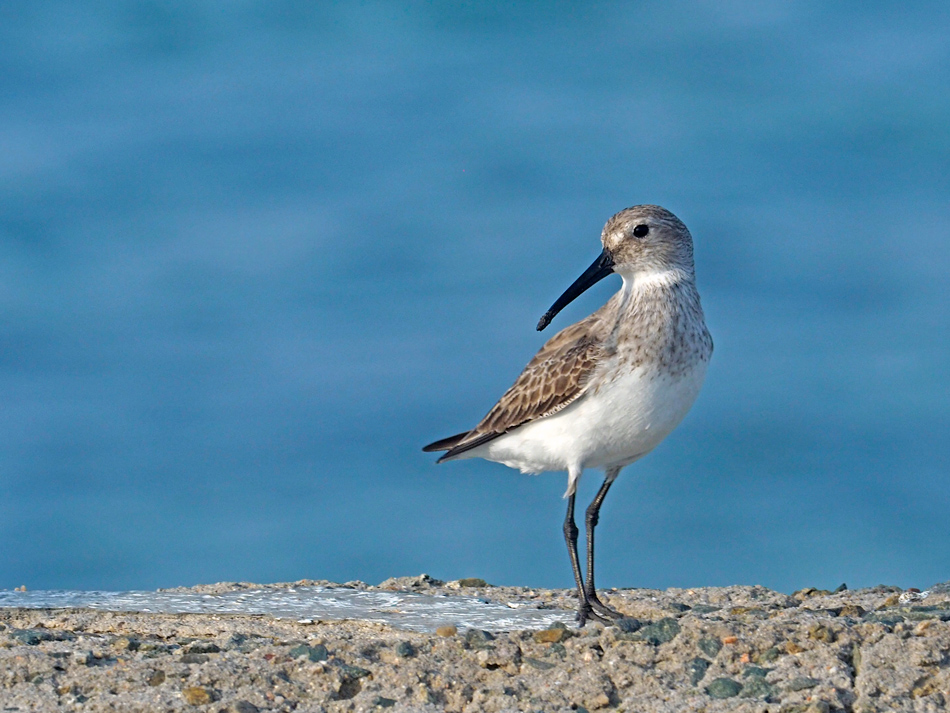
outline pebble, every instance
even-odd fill
[[[306,657],[310,662],[318,662],[328,660],[328,649],[323,645],[310,646],[305,644],[301,644],[294,647],[288,651],[288,655],[292,658]]]
[[[820,682],[816,679],[808,677],[796,677],[789,682],[786,687],[788,691],[799,691],[812,688],[818,685]]]
[[[444,626],[437,627],[435,634],[441,637],[453,637],[457,635],[458,631],[456,626],[452,625],[448,625]]]
[[[465,578],[458,580],[459,587],[480,588],[484,588],[489,586],[485,580],[480,578]]]
[[[354,681],[371,675],[371,671],[363,668],[347,664],[338,660],[334,660],[332,663],[339,671],[341,679],[345,681]]]
[[[723,645],[719,638],[706,637],[699,640],[698,645],[699,649],[708,656],[713,657],[714,658],[722,648]]]
[[[188,664],[202,664],[209,661],[210,657],[204,654],[187,653],[181,656],[179,660],[183,663]]]
[[[655,645],[658,645],[669,642],[679,634],[682,629],[676,620],[672,618],[664,618],[642,627],[637,633],[641,640],[647,641]]]
[[[742,687],[739,696],[747,698],[766,698],[773,693],[773,687],[762,677],[755,676],[750,678]]]
[[[195,706],[204,705],[213,702],[214,698],[212,691],[208,688],[196,686],[187,687],[182,690],[182,695],[188,704]]]
[[[815,624],[808,629],[808,638],[825,643],[833,643],[836,639],[836,635],[834,631],[828,627],[822,624]]]
[[[690,680],[693,685],[697,685],[704,677],[711,663],[705,659],[697,657],[697,658],[692,659],[688,665],[688,671],[690,675]]]
[[[259,713],[259,708],[248,701],[244,700],[238,700],[230,705],[230,713]]]
[[[408,641],[401,641],[395,646],[395,651],[397,655],[403,658],[410,658],[416,655],[416,651],[413,645]]]
[[[475,629],[468,629],[464,638],[466,647],[477,649],[491,646],[490,642],[495,641],[495,636],[489,632]]]
[[[541,670],[549,670],[555,668],[555,664],[539,660],[534,658],[528,657],[524,657],[523,661],[534,668]]]
[[[211,642],[205,643],[194,643],[187,648],[186,653],[195,654],[201,654],[218,653],[222,650],[217,645]]]
[[[722,677],[714,680],[707,686],[705,690],[708,695],[714,698],[721,699],[729,698],[737,696],[743,687],[733,679]]]
[[[634,633],[642,628],[642,624],[638,619],[630,617],[622,617],[615,622],[615,626],[622,632],[627,633]]]
[[[569,638],[571,634],[566,628],[552,628],[534,632],[533,635],[534,640],[539,643],[559,643]]]

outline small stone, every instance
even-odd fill
[[[351,682],[371,675],[371,671],[363,668],[346,664],[338,660],[334,660],[334,664],[339,670],[341,679],[346,682]]]
[[[778,648],[773,646],[758,654],[753,657],[753,661],[756,663],[771,663],[777,660],[781,656],[781,652]]]
[[[842,607],[839,611],[838,616],[854,618],[861,618],[866,612],[860,605],[849,604]]]
[[[190,645],[185,653],[198,654],[220,653],[221,649],[217,645],[211,642],[201,642]]]
[[[786,651],[790,654],[797,654],[803,652],[805,649],[795,642],[795,641],[789,640],[786,643]]]
[[[610,699],[605,692],[601,692],[592,698],[589,702],[591,708],[596,709],[605,708],[610,705]]]
[[[189,704],[194,706],[203,705],[213,702],[214,698],[211,690],[207,688],[198,686],[183,688],[182,695]]]
[[[940,689],[940,683],[934,676],[918,679],[911,691],[911,698],[920,698],[929,696]]]
[[[136,651],[139,647],[139,642],[135,639],[124,636],[115,640],[113,643],[114,648],[121,650]]]
[[[435,634],[441,637],[453,637],[457,635],[458,631],[456,626],[452,625],[448,625],[444,626],[437,627]]]
[[[799,691],[812,688],[818,685],[820,682],[816,679],[808,677],[798,677],[793,679],[787,684],[786,689],[790,691]]]
[[[810,627],[808,631],[808,638],[825,643],[833,643],[836,639],[836,633],[828,627],[822,624],[815,624]]]
[[[885,599],[883,606],[888,607],[897,606],[900,602],[900,596],[895,594]]]
[[[519,646],[508,640],[503,640],[494,646],[481,649],[476,655],[476,659],[480,667],[492,670],[503,667],[508,670],[514,667],[520,666],[522,659],[522,653]]]
[[[706,614],[718,611],[722,608],[716,606],[704,604],[700,604],[694,606],[691,611],[695,614]]]
[[[401,641],[396,645],[395,650],[397,655],[403,658],[410,658],[416,655],[416,651],[413,645],[407,641]]]
[[[41,629],[13,629],[10,634],[14,639],[26,645],[35,646],[42,642],[53,640],[56,638],[52,633]]]
[[[442,586],[444,582],[431,577],[427,574],[423,574],[413,577],[397,577],[388,579],[378,585],[380,589],[391,590],[422,590],[434,587]],[[363,583],[347,583],[357,585]]]
[[[696,657],[690,661],[687,667],[691,684],[695,686],[702,680],[711,664],[708,660],[698,657]]]
[[[682,629],[675,619],[671,618],[663,618],[640,629],[638,633],[639,639],[658,645],[669,642],[679,634]]]
[[[735,645],[738,641],[738,637],[734,636],[727,636],[722,639],[722,643],[728,645]]]
[[[848,590],[847,584],[846,583],[842,583],[831,593],[836,594],[838,594]]]
[[[749,678],[743,686],[740,692],[740,697],[751,698],[765,698],[769,696],[773,693],[773,687],[766,681],[764,677],[756,677]]]
[[[699,649],[708,656],[715,657],[722,648],[722,642],[717,638],[706,637],[699,640],[698,645]]]
[[[155,670],[151,675],[146,682],[148,686],[153,687],[157,686],[163,683],[166,678],[166,673],[162,670]]]
[[[310,646],[305,644],[301,644],[292,648],[288,651],[288,655],[293,658],[307,657],[308,661],[315,662],[324,661],[328,660],[328,651],[324,645]]]
[[[615,626],[621,631],[625,633],[632,633],[636,632],[642,628],[642,624],[638,619],[631,617],[622,617],[615,622]]]
[[[181,663],[190,664],[201,664],[209,661],[210,657],[204,654],[187,653],[187,654],[182,655],[180,659]]]
[[[465,578],[458,580],[459,587],[483,588],[489,586],[485,580],[480,578]]]
[[[554,664],[529,657],[524,657],[523,661],[530,666],[539,670],[549,670],[555,668],[555,664]]]
[[[551,628],[534,632],[533,637],[537,643],[558,643],[565,640],[570,637],[570,632],[564,628],[551,627]]]
[[[722,699],[734,697],[738,695],[742,688],[740,684],[734,680],[729,678],[717,678],[710,683],[705,689],[706,693],[713,698]]]
[[[378,696],[372,700],[372,705],[376,707],[387,708],[392,707],[396,704],[396,700],[388,698],[382,696]]]
[[[474,629],[469,629],[466,633],[464,639],[466,647],[476,649],[483,648],[490,645],[490,642],[494,641],[495,637],[490,632]]]
[[[231,704],[230,709],[230,713],[259,713],[259,708],[253,704],[245,700],[238,700]]]

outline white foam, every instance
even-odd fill
[[[347,588],[315,587],[297,587],[237,590],[218,594],[169,591],[129,591],[123,592],[56,590],[18,591],[0,590],[0,607],[16,607],[34,609],[57,608],[84,608],[100,610],[163,613],[260,614],[300,621],[335,620],[359,620],[386,624],[405,630],[428,632],[448,623],[461,629],[473,628],[491,631],[504,631],[548,628],[558,622],[569,624],[573,622],[574,612],[557,609],[546,609],[532,602],[519,603],[515,610],[510,603],[496,603],[481,598],[462,596],[437,596],[410,592],[364,591]]]

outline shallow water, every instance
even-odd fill
[[[574,613],[556,609],[540,609],[536,606],[519,602],[500,604],[469,596],[439,596],[401,592],[361,591],[352,588],[297,587],[272,589],[251,589],[212,594],[167,591],[137,591],[117,592],[61,590],[20,592],[0,590],[0,607],[45,608],[84,608],[120,612],[238,614],[260,614],[303,621],[326,620],[360,620],[380,623],[411,631],[431,632],[442,625],[456,625],[460,630],[470,628],[491,631],[506,631],[548,628],[556,623],[574,624]]]

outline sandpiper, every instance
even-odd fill
[[[599,310],[555,335],[536,354],[512,386],[474,429],[429,444],[424,451],[448,451],[437,461],[479,457],[530,473],[568,471],[567,512],[563,528],[579,598],[577,621],[582,627],[589,618],[606,623],[622,616],[599,600],[594,584],[594,533],[601,505],[621,469],[649,453],[681,422],[699,393],[714,346],[706,326],[695,282],[692,238],[686,226],[668,210],[654,205],[640,205],[621,211],[608,220],[601,234],[602,252],[592,265],[560,296],[538,322],[537,329],[542,331],[560,310],[597,282],[614,272],[622,276],[622,287]],[[587,563],[586,582],[580,568],[574,512],[577,484],[585,468],[605,469],[605,479],[586,512]]]

